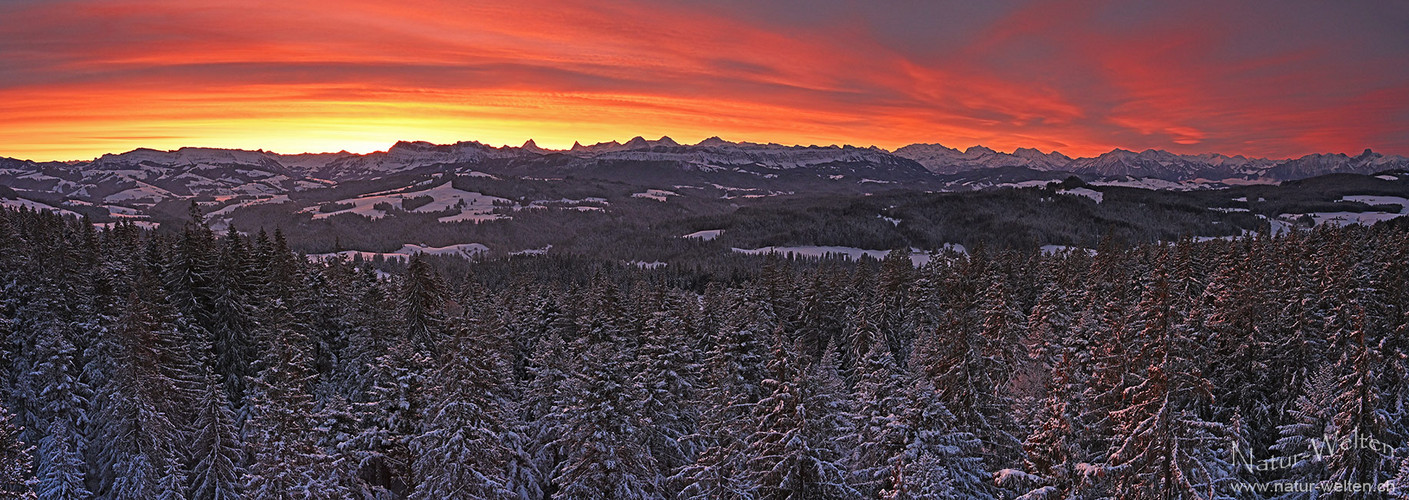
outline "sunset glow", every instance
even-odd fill
[[[1266,2],[1258,6],[1230,7],[1221,2],[1173,2],[1136,8],[1117,3],[1060,0],[985,6],[956,2],[872,12],[861,2],[776,2],[764,8],[749,2],[459,2],[430,0],[402,6],[370,1],[9,1],[0,6],[0,156],[45,160],[86,159],[140,147],[210,146],[296,152],[381,150],[399,139],[519,145],[532,137],[542,148],[667,135],[685,144],[716,135],[729,139],[792,144],[858,144],[892,148],[921,141],[963,148],[977,143],[1003,151],[1025,146],[1082,157],[1120,148],[1288,157],[1317,152],[1375,151],[1409,155],[1408,7],[1358,8],[1331,2]]]

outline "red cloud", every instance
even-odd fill
[[[1362,40],[1337,41],[1344,46],[1277,43],[1247,51],[1249,36],[1268,38],[1267,29],[1185,7],[1133,15],[1101,2],[1040,2],[999,15],[965,40],[925,49],[926,33],[895,33],[852,16],[824,17],[804,26],[707,5],[622,1],[575,4],[536,0],[508,3],[429,1],[404,6],[370,1],[241,2],[79,1],[59,3],[19,0],[0,9],[0,121],[0,155],[63,160],[131,147],[207,146],[369,150],[399,139],[517,143],[531,136],[545,147],[666,133],[684,141],[715,135],[756,141],[901,145],[912,142],[940,142],[959,147],[981,143],[1004,151],[1026,146],[1091,156],[1116,147],[1292,156],[1314,151],[1357,151],[1365,147],[1407,153],[1405,71],[1396,65],[1364,70],[1402,53],[1347,58]],[[892,44],[896,36],[919,39],[919,43]]]

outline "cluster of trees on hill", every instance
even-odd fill
[[[50,214],[0,209],[0,403],[0,491],[24,498],[442,498],[586,499],[1270,498],[1279,496],[1247,485],[1371,483],[1409,489],[1405,410],[1409,384],[1409,234],[1396,230],[1354,227],[1239,240],[1122,246],[1109,241],[1094,254],[985,251],[946,254],[917,269],[904,256],[858,265],[797,265],[773,259],[742,281],[673,281],[636,269],[552,264],[565,272],[444,276],[419,258],[394,276],[343,263],[311,261],[288,249],[283,234],[216,235],[199,222],[170,237],[119,224],[105,230]]]

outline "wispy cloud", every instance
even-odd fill
[[[1346,7],[1317,1],[1229,5],[1219,1],[1146,5],[1080,0],[974,3],[925,2],[901,6],[844,2],[636,2],[459,2],[432,0],[401,6],[371,1],[11,1],[0,5],[0,124],[0,155],[64,160],[132,147],[223,146],[297,151],[382,149],[397,139],[464,140],[516,145],[531,136],[545,147],[659,134],[691,142],[714,134],[734,139],[810,144],[851,143],[895,147],[913,142],[938,142],[960,147],[981,143],[1004,151],[1025,145],[1088,156],[1116,147],[1285,157],[1320,151],[1381,150],[1409,154],[1409,36],[1403,32],[1409,10],[1392,3]]]

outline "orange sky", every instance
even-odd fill
[[[1122,148],[1290,157],[1313,152],[1409,152],[1409,40],[1403,29],[1409,12],[1399,1],[1340,8],[1327,2],[1271,2],[1230,7],[1214,2],[1131,8],[1128,3],[1088,1],[907,3],[902,6],[836,1],[741,1],[460,2],[428,0],[402,6],[370,1],[305,1],[7,0],[0,13],[0,155],[40,160],[81,159],[143,147],[212,146],[294,152],[383,150],[398,139],[519,145],[530,137],[543,147],[666,135],[690,144],[707,137],[791,144],[857,144],[893,148],[915,142],[938,142],[955,148],[981,144],[1000,150],[1029,147],[1081,156]]]

